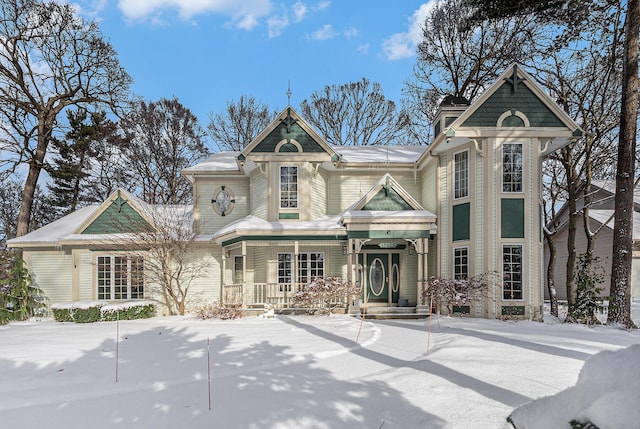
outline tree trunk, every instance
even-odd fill
[[[51,127],[41,123],[39,126],[36,149],[34,154],[29,163],[29,168],[22,195],[22,199],[17,224],[16,237],[23,236],[29,232],[29,228],[34,197],[40,173],[43,167],[48,144],[50,139],[51,131]]]
[[[631,278],[632,256],[633,206],[637,116],[638,110],[638,48],[640,25],[640,0],[628,0],[626,22],[622,96],[616,180],[615,211],[610,301],[607,323],[629,327],[634,326],[631,316]]]
[[[547,275],[547,284],[550,302],[550,311],[551,315],[558,317],[558,309],[557,292],[555,286],[555,272],[556,254],[557,254],[555,245],[552,234],[548,233],[545,228],[544,234],[549,250],[549,258],[546,275]]]
[[[575,301],[575,272],[576,256],[575,241],[577,228],[576,224],[577,214],[577,189],[577,182],[572,153],[573,143],[561,150],[562,154],[563,164],[566,170],[568,199],[568,215],[567,240],[566,288],[566,294],[569,307],[573,305]]]

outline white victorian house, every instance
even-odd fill
[[[364,286],[361,298],[348,303],[357,305],[364,297],[371,306],[391,307],[404,306],[424,314],[427,307],[420,297],[421,285],[431,277],[458,278],[497,271],[502,279],[490,289],[488,296],[465,309],[473,316],[491,318],[512,313],[530,319],[541,319],[543,298],[543,242],[541,210],[541,159],[581,134],[580,128],[538,87],[531,76],[514,64],[471,105],[443,102],[434,126],[434,141],[428,146],[337,147],[328,144],[293,108],[288,107],[242,152],[220,152],[182,172],[193,184],[193,207],[188,208],[197,237],[197,248],[190,257],[207,264],[207,274],[194,281],[190,294],[193,300],[232,300],[250,308],[267,303],[287,307],[290,294],[317,277],[338,276]],[[8,246],[21,249],[35,282],[53,302],[81,300],[119,300],[157,297],[157,286],[130,273],[144,271],[145,260],[113,245],[112,235],[132,232],[113,227],[115,218],[149,221],[145,203],[120,190],[99,206],[84,208],[29,234],[9,241]]]

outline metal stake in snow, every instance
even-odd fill
[[[355,342],[358,343],[358,341],[362,327],[364,321],[366,316],[366,312],[368,297],[368,291],[365,295],[365,297],[362,315],[361,317],[361,321],[358,332]]]
[[[116,355],[115,376],[115,381],[117,384],[118,380],[119,358],[119,311],[116,311],[117,318],[116,325]]]
[[[428,336],[427,353],[426,353],[428,356],[430,349],[430,339],[431,327],[432,311],[433,297],[431,294],[430,299],[429,311],[428,328]]]
[[[207,351],[208,365],[207,363],[208,369],[208,408],[210,412],[211,410],[211,378],[210,357],[210,340],[211,339],[207,338]]]

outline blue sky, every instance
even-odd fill
[[[311,0],[76,0],[72,2],[84,17],[99,21],[101,30],[118,52],[121,63],[134,79],[133,91],[148,101],[175,96],[197,115],[203,128],[207,126],[209,113],[222,113],[228,100],[237,100],[243,94],[250,95],[274,109],[282,110],[287,104],[287,83],[291,81],[291,104],[295,107],[313,92],[327,85],[357,81],[364,77],[380,83],[386,97],[400,103],[402,83],[411,76],[415,60],[415,47],[420,39],[420,27],[428,9],[427,2],[414,0]]]

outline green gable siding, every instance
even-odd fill
[[[510,199],[506,198],[501,200],[501,236],[504,238],[524,238],[524,199]]]
[[[565,127],[564,123],[526,86],[521,83],[517,85],[517,89],[514,93],[512,86],[505,82],[462,124],[466,127],[477,126],[496,126],[499,117],[505,112],[511,110],[516,110],[525,114],[529,120],[531,127]],[[512,126],[504,122],[503,126]]]
[[[148,223],[131,207],[127,201],[118,196],[81,234],[103,234],[124,233],[141,232],[148,228]]]
[[[325,151],[301,126],[296,123],[290,124],[287,131],[287,127],[284,123],[280,123],[277,127],[262,140],[252,151],[252,153],[274,153],[277,145],[283,140],[285,139],[289,141],[292,139],[297,141],[302,147],[304,152],[317,153],[324,153]],[[292,151],[285,148],[285,151],[291,152]]]
[[[363,208],[363,210],[380,211],[389,211],[412,210],[414,209],[391,187],[387,193],[383,187]]]
[[[452,233],[453,237],[453,241],[470,240],[470,203],[464,203],[453,206],[453,229]]]

